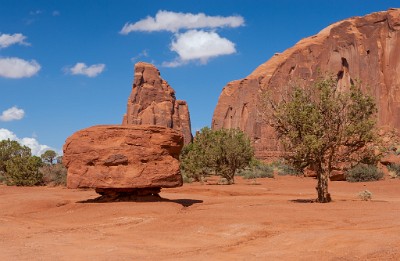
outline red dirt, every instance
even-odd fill
[[[377,182],[363,183],[331,182],[330,189],[334,202],[326,204],[308,203],[316,196],[314,178],[278,177],[274,179],[258,179],[259,185],[253,185],[248,181],[238,178],[237,183],[230,186],[214,185],[186,184],[181,188],[163,189],[160,195],[169,201],[145,202],[78,203],[99,196],[92,190],[72,190],[56,187],[14,187],[0,186],[0,260],[209,260],[400,260],[400,180],[386,180]],[[372,201],[361,201],[356,194],[366,189],[373,193]]]

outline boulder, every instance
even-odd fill
[[[127,102],[127,111],[123,118],[122,125],[129,125],[133,124],[138,125],[154,125],[172,128],[180,131],[184,137],[184,143],[186,144],[192,141],[191,126],[189,111],[187,103],[181,100],[176,100],[175,92],[169,84],[165,80],[161,78],[159,70],[154,65],[143,62],[138,62],[134,68],[134,78],[132,90]]]
[[[344,171],[342,170],[335,170],[331,171],[330,177],[329,177],[331,181],[344,181],[346,180],[346,176]]]
[[[399,165],[400,163],[400,156],[392,153],[389,153],[380,159],[380,163],[384,165],[389,165],[394,164]]]
[[[160,188],[167,188],[181,186],[182,182],[179,166],[179,155],[184,142],[181,132],[167,127],[143,125],[101,125],[80,130],[68,138],[63,148],[63,164],[68,168],[67,183],[67,188],[94,188],[101,194],[108,192],[129,192],[139,196],[145,191],[156,195]]]
[[[378,12],[362,17],[355,17],[338,22],[329,26],[316,35],[307,38],[300,41],[293,47],[273,56],[270,60],[260,66],[246,78],[228,83],[223,89],[214,112],[212,123],[212,129],[231,128],[239,128],[247,133],[251,138],[255,149],[256,157],[265,161],[273,161],[282,156],[283,149],[275,135],[274,130],[265,123],[260,114],[261,108],[260,96],[266,90],[279,100],[279,93],[284,92],[284,87],[295,81],[302,85],[308,85],[318,78],[321,72],[337,75],[338,83],[338,88],[347,88],[350,84],[358,79],[362,80],[364,90],[374,97],[378,108],[377,122],[380,127],[386,126],[400,130],[400,118],[396,116],[400,113],[400,9],[391,9],[384,12]]]

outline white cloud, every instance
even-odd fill
[[[10,35],[11,34],[0,34],[0,49],[3,48],[5,48],[15,44],[26,45],[30,45],[29,43],[24,41],[26,38],[27,37],[20,33],[18,33]]]
[[[32,155],[40,156],[42,154],[47,150],[52,149],[52,148],[46,145],[43,145],[38,142],[35,138],[31,138],[27,137],[21,139],[17,137],[14,133],[6,129],[2,128],[0,128],[0,141],[2,140],[6,140],[8,139],[17,141],[22,145],[29,147],[31,149]]]
[[[149,54],[147,49],[144,50],[137,55],[131,58],[131,61],[134,62],[135,62],[140,59],[143,58],[149,57]]]
[[[0,58],[0,77],[17,79],[18,78],[31,77],[37,73],[41,68],[41,67],[35,60],[27,61],[19,58],[13,57],[9,58]]]
[[[22,109],[20,109],[15,106],[14,106],[10,108],[2,112],[2,113],[0,116],[0,121],[8,121],[19,120],[23,118],[25,114],[24,110]]]
[[[84,63],[77,63],[76,65],[71,68],[68,69],[68,73],[69,72],[73,75],[85,75],[89,77],[95,77],[104,71],[105,67],[105,64],[96,64],[89,66],[88,66]]]
[[[238,27],[244,25],[244,21],[243,17],[239,16],[230,16],[226,17],[220,16],[208,16],[203,13],[194,14],[190,13],[181,13],[159,10],[154,18],[149,16],[135,23],[126,23],[119,33],[123,34],[127,34],[134,31],[143,31],[147,32],[160,31],[164,31],[177,32],[181,29],[191,29],[208,28],[231,27]]]
[[[57,10],[55,10],[52,12],[52,16],[59,16],[60,14],[61,13]]]
[[[185,64],[190,61],[199,60],[203,64],[207,63],[208,59],[219,56],[232,54],[236,52],[235,45],[234,43],[225,38],[220,37],[216,32],[210,32],[194,30],[189,30],[187,32],[175,35],[176,39],[172,43],[170,49],[178,54],[180,56],[175,61],[169,62],[162,64],[167,67],[176,67]]]

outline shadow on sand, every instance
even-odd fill
[[[169,199],[163,198],[157,195],[152,195],[148,196],[126,197],[109,198],[109,197],[100,196],[96,198],[79,201],[76,202],[79,203],[104,203],[125,202],[165,202],[176,203],[182,205],[183,207],[187,207],[191,206],[195,204],[203,203],[203,200],[187,199]]]
[[[316,199],[293,199],[295,200],[290,200],[290,202],[297,203],[316,203]]]

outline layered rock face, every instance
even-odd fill
[[[143,194],[157,194],[162,187],[176,187],[182,185],[182,179],[179,168],[179,156],[183,143],[183,137],[180,131],[161,126],[115,125],[100,125],[78,131],[68,138],[63,148],[63,164],[68,168],[67,183],[67,188],[96,188],[100,194],[106,191],[129,192],[142,191]]]
[[[160,72],[156,67],[148,63],[140,62],[135,65],[134,72],[134,78],[132,91],[128,99],[127,108],[127,112],[123,118],[123,125],[129,125],[133,124],[140,125],[157,125],[172,128],[181,131],[184,137],[184,144],[190,143],[192,139],[190,117],[187,102],[175,99],[175,92],[167,82],[160,77]]]
[[[250,136],[254,144],[257,157],[267,161],[271,161],[282,155],[282,150],[272,128],[263,123],[260,114],[260,95],[267,90],[278,98],[281,91],[292,82],[303,84],[308,84],[316,79],[323,72],[336,74],[338,78],[338,88],[345,88],[357,79],[361,79],[365,90],[374,97],[378,107],[378,126],[386,126],[390,128],[400,129],[400,68],[400,9],[391,9],[387,11],[375,13],[362,17],[351,18],[334,24],[326,28],[316,35],[302,40],[293,47],[280,54],[276,54],[268,61],[260,66],[252,73],[244,79],[231,82],[223,89],[213,116],[212,129],[229,128],[240,128]]]

